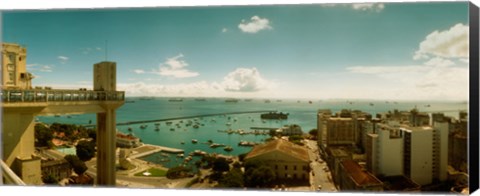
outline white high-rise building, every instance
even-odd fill
[[[401,129],[404,135],[404,175],[410,178],[415,182],[421,185],[426,185],[432,183],[433,171],[433,131],[432,127],[402,127]]]
[[[394,125],[390,124],[377,123],[376,126],[376,133],[368,134],[366,151],[367,157],[367,167],[369,171],[376,175],[390,176],[403,175],[403,140],[402,133],[398,124]]]

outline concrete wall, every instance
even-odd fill
[[[432,183],[432,156],[433,158],[432,152],[433,144],[432,146],[433,135],[431,129],[426,129],[424,130],[416,130],[412,131],[411,144],[411,172],[410,176],[413,181],[421,185],[426,185]]]
[[[378,157],[379,159],[378,164],[379,171],[378,169],[378,174],[386,176],[390,176],[401,175],[403,174],[403,138],[390,138],[390,130],[377,130],[379,135],[378,142],[379,142],[378,149]]]
[[[448,143],[449,127],[449,123],[447,122],[436,122],[434,126],[435,131],[435,135],[434,136],[436,140],[436,147],[435,145],[436,150],[435,154],[436,158],[436,163],[435,161],[437,171],[436,172],[437,176],[434,176],[439,179],[437,180],[443,181],[447,180],[448,166],[448,147],[449,149]]]

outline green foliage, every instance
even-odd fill
[[[224,158],[218,158],[214,160],[213,165],[213,171],[218,172],[230,171],[229,170],[229,165],[226,159]]]
[[[79,159],[76,155],[67,155],[63,158],[68,161],[74,170],[75,173],[79,175],[81,175],[88,169],[85,163]]]
[[[244,153],[239,155],[238,154],[239,161],[243,162],[244,160],[244,159],[248,153]]]
[[[219,183],[217,187],[224,188],[243,188],[244,186],[244,179],[242,171],[238,168],[234,168],[231,170],[219,180]]]
[[[271,187],[273,183],[275,178],[275,174],[273,170],[269,167],[259,161],[248,161],[245,165],[244,185],[247,187],[255,187],[262,188]]]
[[[53,175],[51,174],[49,174],[45,176],[42,176],[42,180],[45,184],[49,184],[54,185],[58,184],[59,180]]]
[[[82,140],[81,142],[80,140],[76,146],[76,154],[79,158],[79,159],[83,161],[87,161],[94,157],[95,155],[95,149],[96,143],[94,142]]]
[[[179,167],[174,167],[169,169],[166,174],[166,177],[170,179],[175,179],[184,177],[189,175],[190,169],[187,168],[183,166],[177,166]]]
[[[318,133],[318,129],[311,129],[309,132],[309,133],[314,139],[317,138]]]
[[[38,147],[47,147],[51,148],[53,145],[51,141],[53,138],[53,132],[47,127],[43,124],[37,123],[34,128],[35,136],[35,146]]]
[[[96,136],[97,134],[96,129],[88,129],[86,130],[88,137],[93,139],[93,141],[96,141]]]
[[[213,164],[216,159],[215,157],[211,156],[206,156],[202,157],[201,161],[203,164],[203,168],[205,169],[209,169],[213,167]]]
[[[293,136],[289,136],[289,141],[298,145],[304,145],[301,141],[304,139],[303,136],[299,135],[291,135]]]
[[[241,163],[237,162],[233,163],[233,168],[239,168],[237,169],[241,168]]]

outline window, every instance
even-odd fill
[[[294,170],[298,169],[297,168],[296,164],[294,167]]]
[[[288,165],[285,165],[284,169],[285,167],[285,170],[288,170]]]

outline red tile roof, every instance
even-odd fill
[[[308,162],[310,161],[307,149],[298,145],[292,143],[283,139],[277,139],[261,145],[259,145],[255,146],[247,155],[244,159],[247,159],[261,155],[267,153],[275,151],[279,151],[283,153],[294,157],[301,160]]]
[[[358,186],[382,185],[382,182],[369,172],[367,171],[363,168],[356,162],[352,160],[345,160],[341,163],[345,171],[352,179]]]

